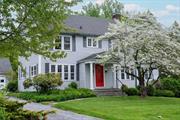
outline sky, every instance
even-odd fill
[[[148,10],[149,10],[156,16],[158,21],[165,26],[169,27],[175,20],[180,24],[180,0],[117,0],[124,4],[124,7],[125,11],[132,12],[142,12]],[[83,2],[79,4],[78,5],[73,7],[72,9],[76,11],[81,11],[82,6],[87,4],[87,3],[91,2],[99,4],[102,4],[104,0],[83,0]]]

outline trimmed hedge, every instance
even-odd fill
[[[81,88],[79,89],[74,89],[58,90],[53,90],[43,94],[41,94],[34,92],[25,92],[15,93],[11,93],[8,95],[13,96],[23,99],[28,100],[30,100],[36,102],[52,101],[56,101],[56,102],[69,100],[81,98],[94,97],[96,96],[94,92],[88,89]]]
[[[18,89],[18,81],[16,80],[10,80],[7,85],[7,90],[10,92],[16,92]]]
[[[128,88],[125,92],[128,96],[132,96],[139,95],[139,90],[135,88]]]
[[[167,90],[156,90],[155,92],[155,96],[159,96],[168,97],[175,97],[175,93],[173,91]]]

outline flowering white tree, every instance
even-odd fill
[[[169,34],[172,40],[178,40],[176,41],[180,42],[180,25],[175,21],[172,25],[169,30],[170,33]]]
[[[173,73],[178,74],[180,73],[180,43],[177,42],[170,39],[169,34],[156,20],[152,13],[148,12],[140,13],[136,15],[129,17],[129,19],[124,22],[117,21],[109,25],[108,32],[104,35],[99,37],[98,40],[107,39],[112,40],[112,48],[107,52],[101,56],[101,62],[104,63],[113,62],[117,64],[125,69],[126,74],[130,75],[134,77],[139,81],[141,96],[146,96],[147,94],[146,86],[150,85],[150,77],[154,69],[159,69],[159,76],[164,72],[169,72]],[[145,74],[149,72],[149,78],[145,81]],[[129,68],[137,71],[137,74],[130,72]],[[155,84],[155,81],[151,84]],[[157,80],[160,78],[158,76]]]

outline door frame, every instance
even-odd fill
[[[94,76],[95,84],[95,88],[99,89],[97,88],[101,89],[99,88],[105,88],[106,85],[105,80],[105,72],[104,65],[100,65],[102,66],[103,66],[103,76],[104,86],[100,87],[97,87],[96,84],[96,66],[95,68],[96,64],[95,62],[94,67]],[[99,65],[101,64],[97,64]]]

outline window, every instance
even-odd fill
[[[90,47],[98,47],[97,40],[96,42],[95,38],[91,37],[88,37],[87,40],[87,46]]]
[[[51,73],[55,73],[56,71],[56,66],[55,65],[51,65]]]
[[[121,70],[121,79],[125,79],[125,71],[124,70],[125,69]]]
[[[134,74],[135,73],[134,70],[131,70],[131,74]],[[131,76],[131,80],[134,80],[134,78],[135,77]]]
[[[59,72],[62,77],[62,65],[58,65],[58,74]]]
[[[4,83],[4,79],[1,79],[0,82],[3,83]]]
[[[32,77],[37,75],[38,73],[37,69],[37,65],[33,65],[35,66],[31,66],[30,69],[30,73]]]
[[[70,50],[71,48],[71,46],[70,37],[64,37],[64,50]]]
[[[55,45],[56,43],[55,49],[61,49],[61,36],[58,36],[55,40]]]
[[[68,65],[64,65],[64,80],[68,80]]]
[[[70,76],[71,80],[74,80],[75,76],[75,69],[74,65],[71,65],[70,67],[71,71],[70,74],[71,78]]]
[[[54,49],[57,50],[61,49],[62,50],[72,50],[72,38],[73,37],[69,36],[62,35],[58,37],[55,41],[55,43],[56,45]]]

